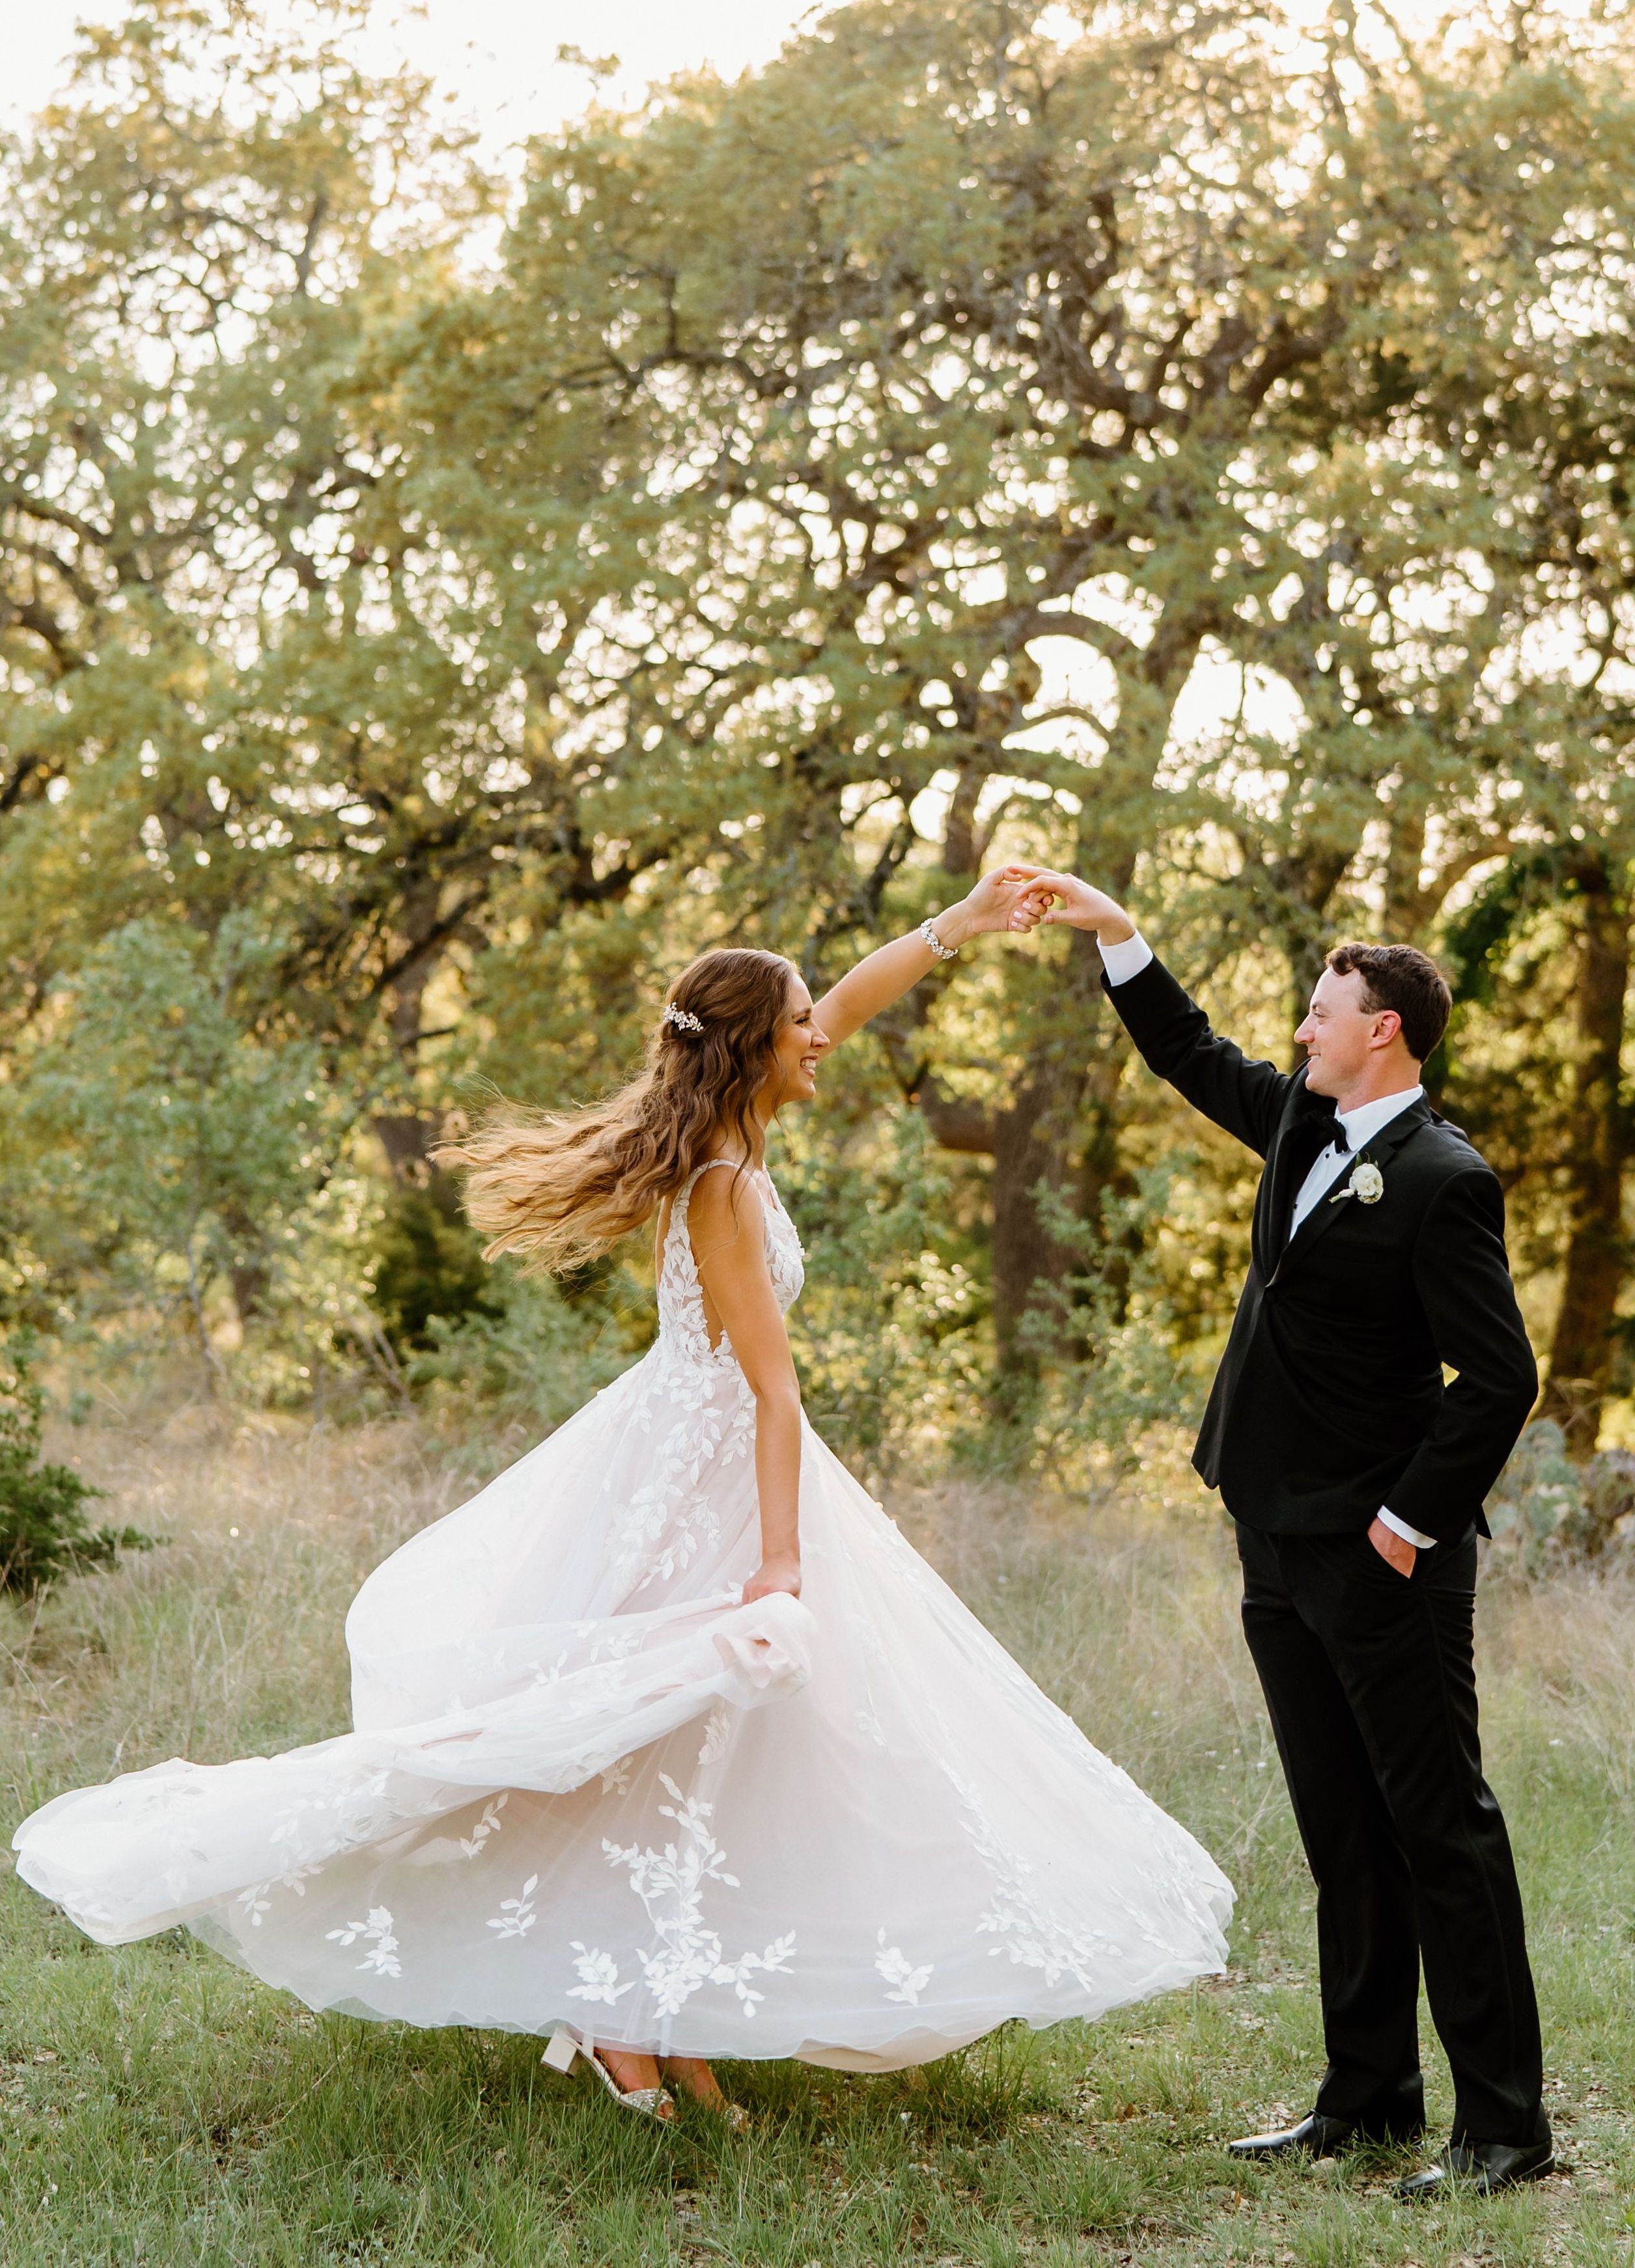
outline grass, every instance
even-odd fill
[[[1273,2268],[1555,2262],[1635,2268],[1635,1584],[1620,1573],[1529,1588],[1490,1580],[1481,1608],[1489,1761],[1518,1844],[1545,2014],[1551,2108],[1571,2171],[1513,2198],[1408,2209],[1388,2193],[1405,2161],[1381,2152],[1275,2173],[1234,2167],[1219,2146],[1230,2134],[1308,2106],[1319,2064],[1309,1892],[1236,1620],[1228,1539],[1182,1469],[1159,1459],[1123,1498],[1083,1511],[969,1489],[898,1499],[896,1513],[1037,1678],[1221,1858],[1241,1893],[1228,1977],[1086,2027],[1003,2034],[922,2073],[860,2080],[785,2065],[722,2066],[754,2121],[740,2138],[699,2111],[662,2134],[542,2069],[526,2039],[463,2032],[421,2034],[309,2014],[177,1935],[112,1953],[95,1948],[13,1879],[0,1881],[0,2255],[8,2268],[358,2263],[541,2268],[740,2263],[762,2268],[873,2268],[873,2264],[1263,2263]],[[342,1609],[355,1581],[393,1543],[468,1491],[470,1477],[409,1424],[343,1433],[260,1425],[232,1433],[196,1417],[155,1435],[76,1433],[68,1445],[127,1517],[173,1537],[163,1551],[67,1587],[36,1616],[8,1607],[0,1710],[9,1824],[55,1790],[181,1750],[206,1761],[321,1735],[345,1722]],[[1447,2117],[1446,2069],[1431,2051],[1433,2115]]]

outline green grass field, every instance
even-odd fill
[[[897,1515],[1036,1678],[1217,1853],[1241,1889],[1229,1977],[1169,1999],[1039,2036],[1011,2030],[924,2073],[862,2080],[778,2065],[721,2067],[753,2121],[740,2137],[698,2111],[661,2133],[619,2112],[586,2080],[558,2080],[519,2036],[404,2032],[307,2014],[179,1936],[113,1953],[95,1948],[13,1879],[0,1882],[0,2255],[8,2268],[83,2268],[88,2264],[493,2264],[493,2268],[696,2264],[1145,2263],[1635,2264],[1635,1584],[1622,1575],[1528,1589],[1490,1579],[1481,1610],[1489,1764],[1517,1838],[1545,2017],[1550,2101],[1567,2170],[1513,2198],[1407,2208],[1388,2190],[1408,2161],[1381,2153],[1268,2174],[1232,2165],[1220,2140],[1308,2105],[1319,2065],[1309,1891],[1237,1623],[1229,1538],[1182,1467],[1157,1459],[1135,1490],[1086,1512],[969,1488],[896,1501]],[[228,1434],[203,1418],[153,1436],[84,1432],[67,1441],[91,1476],[121,1491],[118,1513],[173,1540],[115,1574],[71,1584],[35,1617],[12,1604],[4,1618],[6,1824],[57,1789],[181,1751],[205,1762],[323,1735],[346,1722],[342,1616],[355,1580],[401,1536],[468,1491],[469,1478],[409,1424],[349,1434],[262,1427]],[[1432,2050],[1433,2112],[1447,2117],[1446,2070]]]

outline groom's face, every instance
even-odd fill
[[[1381,1026],[1381,1011],[1364,1007],[1365,979],[1359,970],[1340,975],[1326,968],[1317,982],[1307,1016],[1294,1036],[1307,1052],[1307,1091],[1323,1096],[1338,1096],[1347,1092],[1364,1073]]]

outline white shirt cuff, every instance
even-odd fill
[[[1437,1539],[1419,1532],[1395,1515],[1387,1508],[1381,1507],[1378,1515],[1382,1523],[1396,1535],[1418,1548],[1426,1550],[1434,1548]]]
[[[1116,987],[1138,975],[1155,958],[1153,950],[1138,931],[1129,939],[1110,944],[1098,940],[1100,952],[1108,983]]]

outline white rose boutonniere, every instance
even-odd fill
[[[1378,1203],[1384,1192],[1383,1175],[1376,1164],[1363,1160],[1354,1167],[1348,1182],[1329,1202],[1335,1203],[1353,1196],[1365,1205]]]

